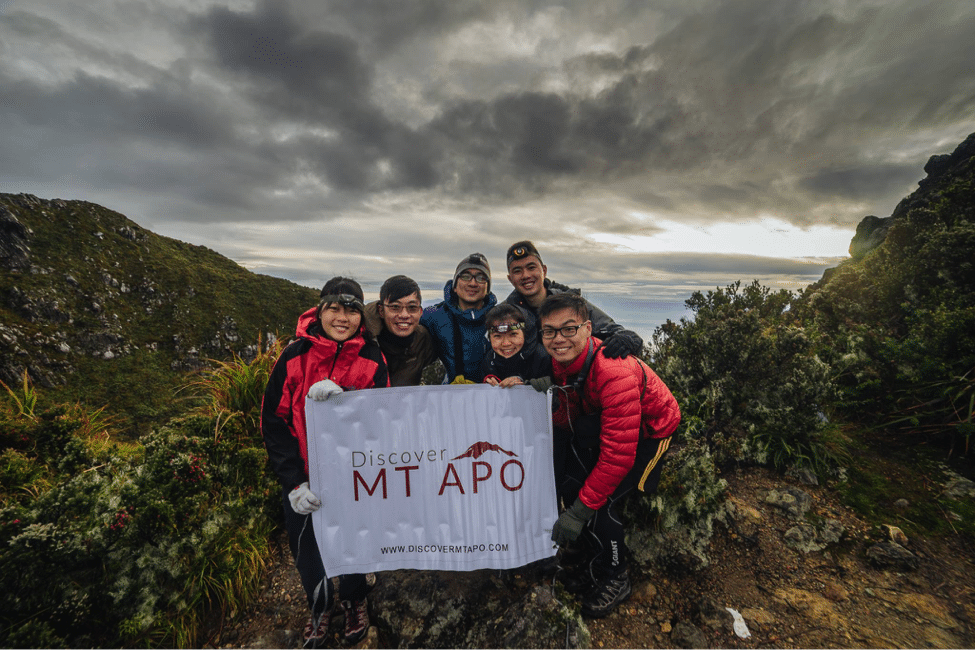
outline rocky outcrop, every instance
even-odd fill
[[[542,563],[537,563],[517,570],[461,572],[429,571],[400,571],[387,573],[370,596],[374,612],[373,621],[382,637],[393,641],[396,647],[449,647],[472,648],[499,647],[550,648],[554,647],[587,648],[590,643],[589,632],[578,613],[561,601],[556,589],[542,582]]]
[[[865,217],[857,227],[856,233],[850,244],[849,253],[854,260],[862,259],[865,255],[882,244],[891,228],[898,220],[904,218],[909,214],[929,209],[932,205],[950,198],[954,192],[957,179],[971,178],[975,164],[975,134],[971,134],[950,154],[932,155],[924,167],[927,176],[918,182],[919,188],[896,206],[890,217],[882,218],[873,215]],[[961,210],[967,211],[967,219],[972,220],[975,216],[975,206],[969,204]]]
[[[883,243],[892,223],[892,217],[882,218],[870,215],[866,217],[858,224],[855,235],[851,241],[849,252],[854,260],[861,260],[863,256]]]
[[[0,205],[0,266],[10,271],[25,271],[29,266],[29,253],[28,240],[31,231],[21,223],[11,211],[4,206]]]

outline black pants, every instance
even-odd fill
[[[648,494],[655,492],[659,480],[665,454],[670,444],[670,438],[658,439],[644,438],[639,441],[634,465],[605,503],[588,522],[580,536],[578,543],[591,559],[589,565],[593,578],[599,580],[617,577],[627,569],[629,560],[629,551],[624,542],[625,528],[621,510],[623,500],[633,494],[642,492]],[[599,454],[599,447],[581,447],[573,440],[569,440],[565,452],[563,473],[557,480],[559,495],[567,508],[576,500],[585,481],[594,468]]]
[[[313,616],[317,617],[330,608],[334,597],[331,581],[327,578],[319,549],[314,534],[311,515],[299,515],[294,511],[288,498],[288,490],[283,490],[282,494],[285,523],[289,538],[289,545],[307,597],[309,606]],[[338,597],[342,600],[361,600],[369,590],[365,576],[361,574],[350,574],[339,577]]]

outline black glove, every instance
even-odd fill
[[[544,393],[548,391],[553,385],[553,381],[551,377],[545,377],[529,379],[528,384],[537,391]]]
[[[592,518],[597,511],[590,508],[577,498],[573,505],[562,513],[553,527],[551,539],[560,547],[577,539],[586,523]]]
[[[604,355],[609,358],[625,358],[630,354],[639,355],[643,350],[643,339],[633,331],[623,329],[615,332],[604,341],[602,348]]]

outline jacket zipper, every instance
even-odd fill
[[[337,342],[337,348],[335,356],[333,358],[333,363],[331,368],[326,378],[328,379],[332,379],[332,373],[333,373],[343,346],[344,345],[344,341],[342,342]]]

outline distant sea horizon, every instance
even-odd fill
[[[736,281],[732,279],[715,279],[713,284],[698,284],[679,286],[650,281],[644,282],[630,281],[626,282],[582,283],[565,282],[570,286],[581,288],[583,296],[610,316],[618,323],[640,335],[648,343],[655,330],[669,320],[677,322],[682,318],[693,321],[694,313],[685,304],[697,290],[703,293],[726,287]],[[822,268],[806,276],[776,275],[757,279],[762,284],[775,291],[783,288],[796,291],[817,281],[822,277]],[[422,294],[424,307],[442,302],[445,281],[435,282],[418,281]],[[381,282],[361,281],[366,301],[377,300]],[[499,301],[503,301],[512,290],[511,285],[502,278],[503,285],[491,287]],[[741,278],[742,287],[754,280]]]

